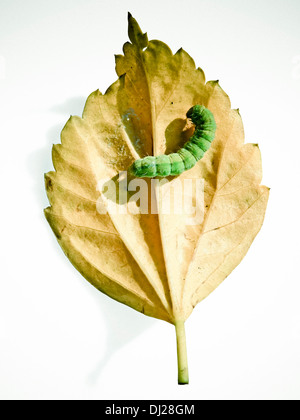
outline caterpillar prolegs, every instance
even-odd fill
[[[185,171],[192,168],[204,155],[209,148],[215,136],[216,126],[214,117],[211,111],[201,105],[196,105],[189,109],[186,115],[192,121],[195,126],[195,130],[193,135],[177,153],[172,153],[168,155],[150,156],[136,160],[128,170],[136,177],[163,177],[179,175]]]

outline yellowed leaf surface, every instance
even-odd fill
[[[206,82],[203,71],[196,68],[193,60],[182,48],[174,55],[167,45],[159,41],[148,41],[147,35],[143,34],[135,20],[129,16],[129,42],[125,43],[122,55],[116,56],[116,69],[119,79],[103,94],[96,90],[88,97],[82,117],[71,117],[62,131],[61,144],[53,146],[53,161],[55,170],[46,174],[46,187],[50,204],[45,214],[65,254],[86,279],[107,295],[148,315],[173,323],[186,320],[195,306],[218,286],[241,261],[262,225],[270,189],[260,185],[262,174],[260,153],[257,144],[244,144],[243,124],[238,111],[231,109],[229,98],[216,81]],[[213,112],[217,125],[216,137],[207,153],[192,169],[172,180],[204,179],[204,214],[200,224],[190,225],[185,215],[144,214],[137,208],[137,214],[122,214],[129,199],[116,201],[121,214],[116,214],[107,207],[107,197],[98,188],[98,180],[111,179],[119,186],[118,172],[126,171],[134,160],[140,157],[176,152],[192,134],[193,129],[186,119],[186,111],[196,104],[202,104]],[[108,209],[108,214],[98,214],[97,205]],[[156,187],[163,192],[168,187]]]

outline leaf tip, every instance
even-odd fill
[[[134,17],[128,12],[128,35],[131,42],[135,45],[142,49],[146,48],[148,45],[148,38],[147,33],[143,33],[138,23]]]

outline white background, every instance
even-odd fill
[[[153,0],[149,1],[37,0],[0,0],[0,84],[1,194],[0,349],[0,399],[300,399],[300,301],[299,250],[300,68],[300,0],[205,1]],[[186,324],[191,385],[178,387],[177,383],[175,334],[171,325],[144,316],[102,295],[79,275],[63,254],[43,215],[43,210],[48,204],[44,188],[43,174],[52,169],[51,145],[59,142],[60,131],[70,115],[81,115],[86,97],[98,87],[103,93],[115,79],[114,54],[121,54],[123,43],[127,41],[127,14],[129,10],[152,39],[159,39],[167,43],[175,53],[182,46],[205,71],[207,80],[219,79],[222,87],[230,96],[233,108],[239,108],[244,122],[247,142],[259,143],[263,158],[264,184],[272,187],[264,225],[245,258],[224,283],[196,308]]]

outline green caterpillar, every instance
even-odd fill
[[[192,168],[204,155],[209,148],[215,136],[216,126],[215,120],[213,114],[208,109],[201,105],[196,105],[189,109],[186,115],[192,121],[195,126],[195,131],[193,135],[177,153],[172,153],[168,155],[150,156],[136,160],[129,168],[130,173],[136,177],[147,177],[152,178],[157,176],[160,177],[174,176],[179,175],[185,171]]]

